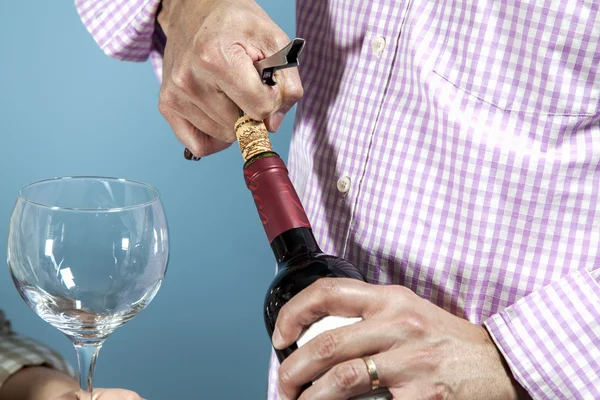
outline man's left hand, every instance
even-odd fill
[[[364,318],[357,323],[322,333],[292,353],[281,365],[279,371],[279,391],[282,399],[321,400],[345,399],[367,392],[371,389],[371,380],[362,357],[370,356],[376,366],[381,387],[387,387],[395,399],[517,399],[522,388],[516,383],[486,329],[447,312],[402,286],[381,286],[343,278],[322,278],[294,297],[280,310],[272,343],[277,348],[284,348],[292,344],[307,327],[324,316],[333,315]],[[317,382],[301,393],[301,387],[317,378]]]
[[[128,390],[120,389],[93,389],[93,400],[144,400],[134,392]],[[66,393],[57,398],[52,400],[90,400],[90,393],[81,390],[77,390],[72,392]]]

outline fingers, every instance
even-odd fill
[[[381,323],[374,323],[368,320],[356,323],[352,325],[324,332],[319,335],[292,353],[281,365],[279,371],[279,380],[280,390],[291,398],[295,398],[299,393],[300,389],[305,383],[313,381],[319,374],[338,364],[367,355],[385,352],[393,346],[397,339],[391,330],[381,331]]]
[[[227,97],[222,93],[206,90],[200,85],[198,80],[189,77],[184,78],[179,74],[171,75],[171,79],[163,83],[161,90],[158,109],[169,123],[173,131],[179,140],[192,154],[196,159],[218,152],[230,146],[235,140],[235,135],[233,127],[236,120],[237,106]]]
[[[209,105],[197,98],[180,93],[172,93],[163,92],[161,95],[161,102],[159,105],[159,109],[163,114],[173,112],[185,119],[200,131],[223,142],[232,143],[235,141],[235,135],[232,124],[236,121],[231,118],[226,118],[225,113],[220,113],[216,111],[218,109],[225,110],[229,107],[235,109],[235,105],[228,99],[222,96],[217,95],[213,95],[212,104]]]
[[[197,158],[209,155],[217,152],[229,147],[231,143],[220,140],[201,131],[175,111],[168,108],[161,108],[161,112],[170,125],[175,134],[181,143]]]
[[[326,315],[335,315],[353,317],[361,316],[365,318],[377,312],[385,300],[384,290],[381,286],[371,285],[354,279],[338,278],[321,278],[295,296],[280,310],[275,327],[275,331],[272,339],[274,347],[280,349],[290,346],[298,337],[305,328]]]
[[[276,72],[277,86],[264,85],[253,63],[279,51],[289,43],[289,38],[255,2],[227,2],[188,2],[177,7],[175,12],[164,14],[160,25],[168,25],[169,30],[163,66],[163,83],[159,108],[174,129],[177,136],[197,158],[223,149],[235,140],[234,127],[241,109],[252,118],[265,121],[270,132],[279,129],[284,116],[302,96],[303,92],[299,75],[295,68]]]
[[[179,132],[174,130],[180,141],[190,149],[195,156],[202,157],[224,149],[236,140],[234,127],[239,115],[240,108],[246,111],[250,117],[266,121],[267,129],[272,132],[279,129],[285,115],[302,96],[303,91],[297,70],[278,71],[278,84],[274,87],[264,85],[251,62],[250,58],[237,55],[240,63],[249,62],[251,67],[234,68],[235,71],[218,76],[207,76],[205,72],[183,67],[175,70],[163,85],[159,102],[159,110],[172,126],[175,124],[181,126],[188,125],[173,120],[184,119],[204,135],[189,133],[190,128],[181,127]],[[216,140],[209,140],[204,136],[208,136]]]
[[[245,49],[240,46],[233,46],[230,54],[228,55],[230,59],[227,63],[226,69],[215,75],[215,79],[218,86],[234,103],[253,119],[260,120],[266,119],[270,114],[279,109],[282,103],[282,96],[279,85],[271,86],[263,84],[253,64],[253,60],[248,55]]]
[[[232,99],[234,103],[253,119],[260,120],[268,120],[268,128],[271,132],[279,129],[283,117],[303,95],[303,90],[298,72],[296,68],[277,71],[275,79],[277,84],[273,86],[264,85],[254,66],[254,60],[248,56],[248,51],[241,45],[234,47],[230,54],[232,68],[222,75],[217,77],[217,83],[223,92]],[[288,43],[283,43],[282,47]]]
[[[439,359],[435,357],[429,357],[429,352],[411,348],[407,345],[402,347],[370,356],[376,368],[380,388],[387,388],[391,386],[395,399],[446,398],[448,397],[429,397],[430,394],[446,393],[448,389],[446,385],[423,385],[417,378],[421,376],[432,376],[439,367]],[[298,399],[303,400],[329,400],[346,399],[367,393],[372,390],[372,381],[365,362],[362,358],[357,358],[336,365],[321,377],[311,386],[304,391]],[[422,397],[426,391],[428,396]]]
[[[123,389],[114,389],[94,389],[93,393],[94,397],[94,400],[145,400],[136,393],[132,391]],[[90,394],[91,393],[80,390],[74,394],[74,395],[77,400],[89,400]],[[70,400],[74,398],[65,396],[56,400]]]
[[[265,124],[269,132],[275,132],[279,129],[286,114],[303,96],[304,91],[301,83],[299,74],[297,68],[293,68],[275,72],[275,79],[280,90],[282,103],[278,110],[268,116],[265,120]]]
[[[344,400],[370,391],[372,387],[370,377],[365,363],[360,357],[337,365],[330,370],[325,374],[315,383],[304,391],[298,399],[301,400]],[[384,354],[379,354],[371,357],[377,366],[377,370],[381,386],[385,387],[386,383],[383,377],[387,375],[384,367],[388,364],[383,361],[389,356]],[[284,399],[293,399],[297,397],[284,397]]]
[[[183,101],[190,102],[203,111],[206,115],[217,123],[228,129],[228,136],[234,137],[233,131],[233,127],[239,116],[239,107],[218,87],[215,79],[204,71],[200,70],[198,66],[188,63],[184,63],[174,70],[169,79],[163,83],[161,90],[161,102],[172,108],[176,108]],[[182,110],[184,118],[193,116]]]

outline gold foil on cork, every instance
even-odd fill
[[[246,115],[244,115],[236,121],[235,130],[237,139],[244,161],[247,161],[256,155],[265,152],[273,151],[268,132],[263,121],[257,121],[252,119]]]

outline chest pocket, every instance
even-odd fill
[[[434,66],[434,72],[464,92],[503,110],[524,113],[537,113],[551,115],[592,115],[598,112],[600,96],[600,2],[596,0],[481,0],[477,1],[454,0],[445,2],[442,25],[446,38],[441,53]]]

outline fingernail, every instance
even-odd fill
[[[276,112],[272,117],[272,124],[274,131],[275,131],[279,130],[282,124],[285,114],[284,112],[278,111],[280,112]]]
[[[197,161],[201,159],[201,157],[197,157],[193,155],[189,149],[185,148],[184,153],[184,157],[186,160]]]
[[[283,348],[283,339],[278,329],[276,327],[272,337],[272,342],[273,346],[277,349],[279,349]]]

